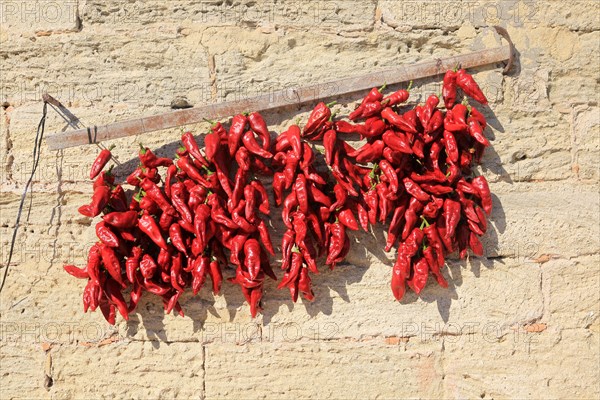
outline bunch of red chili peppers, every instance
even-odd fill
[[[94,179],[92,202],[79,208],[80,213],[91,218],[103,215],[96,225],[97,243],[90,248],[86,267],[64,266],[67,273],[88,281],[83,294],[84,311],[100,309],[109,323],[114,324],[117,310],[126,320],[136,307],[144,291],[161,297],[167,314],[173,310],[184,316],[178,299],[188,286],[197,295],[209,276],[214,294],[220,293],[224,267],[234,265],[236,274],[227,280],[240,286],[254,317],[260,309],[265,276],[277,280],[268,257],[275,254],[265,216],[270,216],[269,196],[262,181],[272,183],[275,205],[282,206],[281,217],[286,228],[281,245],[281,269],[285,272],[278,288],[288,288],[294,302],[300,293],[307,300],[314,299],[309,273],[317,273],[320,256],[333,269],[349,253],[350,241],[346,230],[365,230],[379,222],[389,225],[385,250],[398,249],[392,275],[392,292],[400,301],[407,285],[418,294],[425,286],[430,272],[441,286],[448,286],[441,272],[447,255],[457,250],[465,258],[468,249],[480,256],[484,251],[478,237],[485,233],[493,202],[484,176],[473,177],[472,164],[479,161],[489,143],[483,133],[487,121],[475,107],[456,102],[458,89],[484,105],[488,102],[473,78],[463,70],[446,72],[442,95],[445,111],[439,107],[439,98],[434,95],[412,109],[401,106],[409,99],[409,90],[401,90],[384,97],[381,89],[373,88],[349,117],[354,123],[334,119],[329,105],[318,103],[303,130],[294,124],[271,143],[270,131],[260,113],[235,115],[227,129],[220,123],[213,124],[202,152],[191,132],[185,133],[174,160],[160,157],[141,145],[139,166],[125,181],[136,189],[128,195],[109,170],[103,171],[111,157],[110,149],[102,150],[92,166],[89,178]],[[315,152],[309,141],[322,140],[327,170],[315,169]],[[368,141],[357,150],[341,137],[353,133]],[[128,289],[129,301],[122,295]]]

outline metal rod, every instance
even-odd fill
[[[508,60],[512,61],[513,51],[511,44],[461,55],[412,64],[391,69],[338,80],[322,84],[283,90],[250,98],[200,106],[188,109],[175,111],[153,116],[127,120],[101,126],[58,133],[48,136],[46,140],[51,150],[56,150],[130,136],[202,122],[206,119],[217,120],[248,111],[256,111],[263,112],[313,102],[322,99],[354,93],[387,84],[394,84],[438,75],[460,64],[464,68],[470,68]]]

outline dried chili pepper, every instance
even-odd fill
[[[90,179],[96,178],[104,168],[110,160],[112,156],[111,151],[114,145],[109,148],[102,150],[92,164],[90,171]]]
[[[485,96],[478,85],[470,74],[469,74],[463,69],[459,69],[456,74],[456,83],[458,87],[464,91],[467,96],[471,97],[477,101],[482,104],[489,104]]]

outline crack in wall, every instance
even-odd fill
[[[206,398],[206,346],[202,344],[202,369],[203,373],[202,378],[202,394],[201,398],[204,399]]]
[[[57,257],[57,246],[59,239],[59,234],[61,225],[62,213],[62,205],[65,195],[62,189],[62,167],[64,159],[64,155],[63,150],[59,150],[56,154],[56,172],[57,176],[56,203],[52,210],[47,233],[51,235],[51,229],[55,227],[53,235],[52,248],[52,254],[47,271],[47,275],[54,268],[54,264]],[[56,216],[56,222],[54,220]]]
[[[14,182],[13,177],[13,172],[14,156],[12,153],[12,149],[13,145],[11,137],[10,124],[10,118],[8,114],[10,106],[5,109],[5,115],[4,115],[6,126],[5,149],[5,165],[4,169],[6,174],[6,180],[3,179],[4,182]]]

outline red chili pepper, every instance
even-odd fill
[[[176,162],[178,168],[182,170],[186,175],[197,183],[201,184],[209,188],[210,183],[202,176],[192,161],[189,157],[184,155],[179,157]]]
[[[423,190],[427,193],[434,195],[439,196],[451,193],[455,190],[452,188],[447,186],[424,183],[419,184]]]
[[[422,202],[426,202],[430,200],[430,195],[423,191],[419,185],[408,177],[405,177],[403,180],[404,186],[407,192],[412,196],[418,200]]]
[[[255,239],[251,238],[244,243],[244,264],[247,269],[249,276],[251,280],[255,280],[260,272],[261,266],[261,258],[260,256],[261,250],[259,242]]]
[[[180,182],[176,182],[172,187],[171,197],[171,201],[175,209],[180,215],[182,219],[188,223],[193,223],[193,218],[192,213],[190,209],[186,203],[186,195],[185,186]],[[199,197],[199,202],[201,199]]]
[[[238,205],[243,196],[248,176],[248,171],[244,171],[243,169],[238,169],[235,176],[234,183],[234,189],[231,197],[229,202],[228,200],[228,208],[230,211]]]
[[[307,185],[308,192],[311,200],[320,204],[321,204],[326,207],[330,207],[332,205],[331,201],[332,200],[313,184],[312,183]]]
[[[387,121],[394,126],[405,132],[417,133],[416,127],[405,119],[403,116],[401,116],[395,112],[389,107],[387,107],[381,111],[381,117]]]
[[[380,88],[372,88],[362,101],[360,105],[354,112],[350,114],[350,119],[355,119],[361,116],[364,111],[365,106],[367,103],[378,102],[382,100],[383,96],[381,92],[385,89],[386,85],[384,85]]]
[[[379,207],[379,197],[376,190],[372,188],[364,194],[364,198],[368,208],[368,213],[369,221],[371,225],[375,225],[377,223],[377,219]]]
[[[104,221],[97,223],[95,228],[97,236],[101,241],[103,243],[107,246],[111,247],[116,248],[120,247],[121,243],[118,236],[108,227]]]
[[[188,254],[186,245],[183,240],[183,233],[179,224],[172,224],[169,228],[169,235],[171,242],[175,247],[178,250],[182,253],[186,255]]]
[[[314,301],[314,294],[311,288],[311,280],[309,276],[307,268],[301,268],[300,275],[298,283],[298,289],[302,294],[305,299],[309,301]]]
[[[229,197],[233,196],[232,195],[231,182],[229,178],[229,171],[228,162],[225,151],[219,151],[215,156],[214,163],[216,170],[216,174],[219,182],[222,188]]]
[[[212,202],[211,209],[211,216],[212,220],[216,223],[224,226],[230,229],[238,229],[239,227],[233,220],[226,216],[225,211],[217,202]]]
[[[243,135],[244,135],[246,127],[248,121],[246,116],[242,114],[238,114],[232,118],[231,126],[229,131],[228,140],[229,153],[232,157],[235,154],[240,144]]]
[[[471,75],[467,73],[464,69],[459,69],[456,74],[456,83],[458,87],[462,89],[467,96],[471,97],[477,101],[482,104],[488,104],[488,101],[478,85]]]
[[[454,200],[450,199],[446,199],[443,206],[444,212],[446,231],[446,237],[451,238],[453,237],[457,226],[460,220],[461,210],[460,203]]]
[[[401,240],[406,240],[410,235],[414,229],[419,219],[417,214],[422,211],[424,207],[422,203],[412,196],[409,201],[409,205],[405,212],[405,222],[402,233]]]
[[[335,121],[333,130],[338,133],[347,134],[358,134],[362,136],[366,136],[368,134],[368,130],[366,126],[362,124],[352,124],[348,122],[344,121]]]
[[[189,153],[193,157],[203,165],[208,165],[207,161],[202,154],[194,137],[191,132],[185,132],[182,136],[181,140],[185,148]],[[205,145],[206,143],[206,137],[205,139]]]
[[[137,220],[138,214],[134,211],[127,211],[123,212],[114,212],[107,214],[102,217],[105,222],[110,225],[116,228],[121,229],[126,229],[135,227],[137,224]]]
[[[127,279],[132,283],[137,283],[136,276],[136,272],[140,265],[140,261],[143,254],[142,248],[136,246],[131,249],[131,253],[127,259],[125,265]]]
[[[410,95],[409,91],[412,85],[412,80],[409,84],[409,85],[408,89],[403,89],[399,90],[384,98],[382,102],[386,104],[386,106],[391,107],[398,104],[403,103],[407,101]]]
[[[294,190],[300,211],[305,214],[308,214],[309,204],[307,186],[306,178],[302,175],[298,175],[295,182],[294,186]]]
[[[257,230],[256,225],[252,224],[241,215],[245,210],[245,200],[241,200],[237,207],[232,211],[232,220],[243,232],[247,233],[251,233]]]
[[[111,158],[112,157],[111,150],[114,146],[114,145],[107,149],[103,149],[99,154],[93,163],[90,172],[90,179],[96,178],[104,168]]]
[[[79,212],[83,215],[92,218],[100,214],[104,208],[108,205],[111,191],[109,187],[105,186],[100,186],[94,190],[91,202],[88,206],[83,206],[79,208]]]
[[[286,178],[285,174],[281,172],[276,172],[273,177],[273,184],[272,182],[274,195],[276,205],[279,206],[282,204],[283,198],[283,191],[285,184]]]
[[[101,245],[97,243],[90,247],[88,254],[88,260],[85,269],[91,281],[100,286],[100,269],[102,261],[101,256]]]
[[[419,251],[421,249],[424,237],[424,233],[419,227],[415,227],[411,232],[407,239],[405,240],[404,245],[402,249],[403,253],[411,257],[415,256]]]
[[[160,208],[164,213],[171,215],[176,215],[176,211],[170,203],[169,200],[157,185],[148,179],[146,177],[141,184],[142,189],[145,191],[146,195],[154,201]]]
[[[445,142],[446,152],[450,161],[457,164],[459,157],[459,151],[458,146],[456,140],[454,136],[450,131],[444,130],[443,135]]]
[[[114,251],[111,247],[105,245],[101,245],[100,250],[103,265],[112,278],[124,288],[126,287],[121,275],[121,266],[119,261]]]
[[[390,198],[391,193],[387,184],[381,181],[375,188],[377,192],[378,197],[379,213],[379,221],[384,222],[389,214],[392,210],[393,206],[392,202]]]
[[[294,189],[285,199],[283,205],[282,215],[282,219],[285,225],[289,228],[291,228],[291,221],[289,216],[291,212],[295,210],[299,203]]]
[[[436,265],[440,266],[440,267],[444,265],[444,246],[442,241],[440,237],[435,223],[430,225],[426,222],[424,223],[428,226],[423,227],[423,233],[424,233],[429,245],[434,249],[437,257],[437,261]]]
[[[302,136],[310,136],[315,133],[317,133],[323,126],[331,117],[331,111],[328,105],[323,102],[319,102],[315,107],[311,113],[307,122],[304,128]]]
[[[436,108],[439,103],[439,98],[435,95],[430,95],[427,99],[425,105],[422,109],[416,107],[416,110],[422,110],[422,113],[420,115],[420,121],[423,127],[427,127],[431,118],[433,115]]]
[[[492,211],[493,205],[492,199],[490,191],[487,180],[484,176],[480,176],[473,178],[471,184],[479,193],[479,197],[481,198],[482,206],[487,215],[490,215]]]
[[[348,208],[343,208],[345,209],[340,210],[337,214],[340,223],[341,223],[346,227],[350,229],[355,231],[359,229],[359,226],[357,221],[352,211]]]
[[[435,110],[426,127],[425,131],[428,137],[425,141],[426,143],[430,143],[437,138],[439,133],[439,129],[443,126],[444,121],[444,117],[441,111]]]
[[[112,173],[113,166],[111,166],[108,171],[102,171],[96,180],[94,181],[93,186],[93,190],[100,186],[107,186],[111,187],[113,186],[115,181],[115,177]]]
[[[358,163],[367,163],[372,162],[382,157],[385,145],[382,140],[377,140],[372,143],[368,143],[364,145],[354,154],[347,154],[351,157],[355,157]]]
[[[455,247],[454,242],[455,237],[448,237],[447,232],[445,218],[445,214],[440,214],[437,219],[435,223],[436,227],[445,249],[446,249],[446,253],[450,253],[454,251]]]
[[[482,129],[486,129],[487,123],[485,116],[474,107],[470,107],[469,109],[469,113],[472,118],[477,121],[481,125]]]
[[[219,263],[216,259],[212,259],[209,265],[209,274],[211,278],[213,290],[214,295],[218,295],[221,289],[221,285],[223,278],[221,269]]]
[[[64,265],[63,267],[65,271],[76,278],[81,279],[89,279],[89,275],[86,269],[82,269],[77,267],[73,265]]]
[[[205,149],[206,159],[210,162],[212,162],[216,153],[218,152],[220,145],[221,139],[217,131],[212,133],[205,135]]]
[[[450,110],[454,105],[456,101],[456,74],[453,70],[448,70],[444,76],[442,90],[442,95],[445,105],[446,109]]]
[[[140,264],[140,271],[143,277],[147,279],[151,279],[154,276],[158,269],[158,265],[154,260],[149,254],[144,254],[141,259]]]
[[[343,224],[337,222],[329,225],[329,229],[331,233],[331,236],[329,242],[329,247],[327,257],[326,264],[331,266],[332,269],[335,266],[337,257],[341,254],[343,249],[346,236],[345,228]]]
[[[418,295],[425,286],[428,278],[429,269],[429,265],[425,257],[421,257],[414,265],[413,272],[413,277],[407,282]]]
[[[379,117],[375,116],[370,118],[365,121],[366,133],[361,136],[362,137],[372,138],[381,136],[388,126],[384,120]]]
[[[283,171],[285,178],[285,189],[289,189],[294,182],[296,174],[297,167],[299,163],[299,159],[295,153],[288,153],[285,162],[285,167]]]
[[[411,148],[413,152],[417,157],[421,159],[425,158],[424,153],[424,142],[417,138],[416,137]]]
[[[173,164],[172,160],[168,158],[160,158],[155,155],[149,148],[145,147],[141,144],[140,145],[139,157],[143,166],[147,168],[167,167]]]
[[[250,182],[251,185],[259,194],[260,199],[259,210],[262,214],[269,215],[270,213],[270,205],[268,195],[266,189],[260,181],[254,180]]]
[[[379,162],[379,167],[383,173],[387,178],[389,182],[389,189],[393,194],[397,193],[399,189],[399,185],[398,176],[394,168],[388,161],[384,159]]]
[[[394,263],[391,283],[391,287],[393,294],[397,301],[400,301],[404,295],[405,291],[405,283],[409,273],[411,266],[411,262],[409,257],[399,252],[397,256],[396,262]]]
[[[490,145],[489,141],[484,135],[483,130],[479,122],[473,118],[471,116],[468,120],[468,131],[471,136],[478,142],[482,144],[482,145],[486,147]]]
[[[141,231],[144,233],[159,247],[166,250],[167,249],[167,245],[162,235],[162,233],[159,227],[154,219],[151,215],[144,213],[137,223]]]
[[[252,131],[248,131],[243,135],[242,140],[244,145],[249,152],[254,154],[260,157],[268,159],[274,157],[271,153],[261,147],[257,142]]]
[[[456,230],[456,240],[459,253],[459,257],[462,259],[466,258],[468,250],[470,233],[469,229],[467,225],[463,223],[464,224],[459,224]]]
[[[255,189],[250,185],[252,184],[247,184],[244,188],[245,210],[245,217],[249,222],[253,223],[256,218],[256,204]]]
[[[254,112],[248,116],[248,120],[250,127],[262,140],[262,148],[266,150],[270,149],[270,134],[267,126],[262,116],[258,112]]]
[[[281,248],[283,257],[282,258],[282,264],[281,266],[282,270],[286,270],[290,261],[292,251],[295,241],[295,232],[290,228],[283,235]]]
[[[385,251],[389,252],[396,242],[398,238],[400,231],[402,220],[406,209],[407,208],[403,205],[397,207],[394,211],[392,219],[389,225],[388,231],[388,235],[386,240]]]
[[[108,300],[111,305],[116,307],[125,320],[128,320],[128,307],[120,291],[118,284],[114,281],[108,278],[104,286],[106,296]]]
[[[245,147],[240,147],[237,151],[235,155],[235,159],[240,169],[247,171],[251,169],[251,162],[249,152]]]

